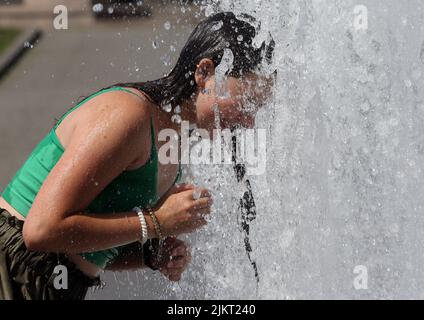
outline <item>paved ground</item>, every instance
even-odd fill
[[[6,185],[34,147],[51,128],[55,118],[60,116],[81,96],[85,96],[101,87],[121,81],[135,81],[155,78],[170,70],[170,66],[165,64],[162,60],[167,61],[167,55],[172,54],[171,63],[175,61],[179,50],[184,43],[196,20],[192,12],[181,13],[180,7],[168,5],[157,7],[153,12],[152,17],[124,22],[97,22],[86,16],[88,24],[75,20],[70,21],[69,30],[56,31],[50,28],[50,22],[44,18],[38,18],[37,23],[45,26],[46,32],[40,43],[27,54],[7,77],[0,81],[0,148],[1,152],[0,173],[0,191]],[[133,273],[125,274],[106,274],[105,278],[109,284],[104,290],[91,294],[88,298],[156,298],[163,297],[163,281],[147,273],[147,277],[153,277],[145,289],[140,290],[136,283],[145,275],[138,277]],[[170,21],[172,28],[168,31],[164,27],[165,21]],[[152,46],[153,40],[158,44],[156,49]],[[176,52],[170,50],[171,45],[175,46]],[[173,296],[169,293],[164,296]]]

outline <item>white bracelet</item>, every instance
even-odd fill
[[[143,245],[148,239],[148,232],[146,220],[143,213],[142,209],[139,208],[139,207],[135,207],[134,206],[133,211],[137,212],[138,216],[140,220],[142,232],[142,238],[140,241]]]

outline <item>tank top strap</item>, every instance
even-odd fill
[[[155,136],[155,132],[154,125],[153,116],[150,116],[151,132],[151,134],[152,152],[153,150],[156,155],[156,149]],[[138,97],[143,100],[147,100],[146,99],[153,103],[155,102],[147,95],[142,91],[140,90],[138,91],[142,92],[142,96],[139,95],[134,92],[123,87],[117,87],[124,91],[125,91],[137,96]]]
[[[132,94],[136,96],[142,100],[145,101],[146,99],[149,100],[151,99],[147,99],[145,95],[140,95],[126,88],[122,87],[117,86],[119,87],[115,87],[113,88],[118,88],[117,90],[125,91],[126,92]]]
[[[87,102],[103,93],[114,91],[123,91],[134,95],[141,99],[147,99],[143,96],[141,96],[132,91],[125,88],[124,87],[116,86],[117,87],[112,87],[100,90],[93,94],[92,94],[85,98],[75,106],[70,109],[63,114],[54,126],[53,129],[55,129],[59,126],[66,116]]]

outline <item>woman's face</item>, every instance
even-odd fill
[[[268,102],[271,96],[274,83],[275,74],[269,77],[267,77],[253,73],[243,75],[239,78],[229,76],[222,80],[217,79],[215,73],[204,82],[204,88],[199,93],[196,101],[197,123],[198,127],[210,130],[218,127],[218,124],[222,129],[239,127],[250,128],[254,127],[255,118],[257,111]]]

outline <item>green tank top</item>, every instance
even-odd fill
[[[105,92],[121,90],[138,96],[133,92],[122,87],[112,87],[98,92],[90,96],[68,111],[63,115],[49,133],[39,143],[2,193],[2,197],[21,214],[26,217],[43,182],[64,153],[64,149],[57,136],[55,130],[67,115],[91,99]],[[150,158],[144,166],[132,171],[124,171],[109,184],[90,204],[87,209],[87,213],[106,213],[131,211],[134,206],[144,207],[149,206],[154,206],[158,200],[157,189],[158,167],[158,159],[155,141],[153,122],[151,120],[151,130],[152,142]],[[108,263],[117,257],[124,246],[94,252],[80,253],[85,259],[104,269]],[[175,182],[181,178],[181,167]]]

